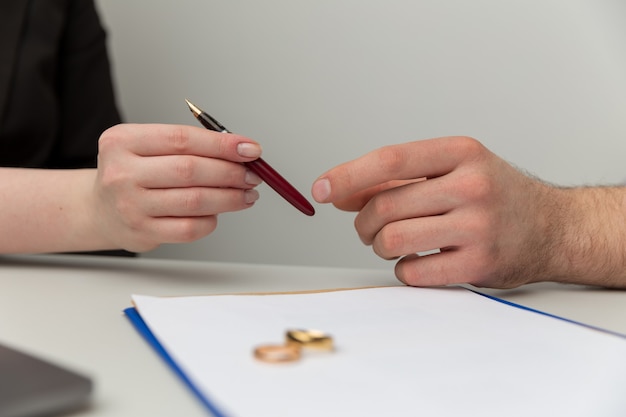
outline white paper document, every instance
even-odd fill
[[[224,416],[241,417],[464,416],[496,417],[537,416],[626,417],[626,339],[531,311],[513,307],[462,288],[442,288],[430,289],[399,286],[324,292],[265,295],[227,295],[180,297],[133,296],[134,305],[152,333],[196,387]],[[304,352],[300,361],[284,364],[269,364],[254,358],[253,350],[257,345],[283,343],[286,329],[318,329],[332,335],[336,348],[334,352]]]

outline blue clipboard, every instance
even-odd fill
[[[485,297],[513,307],[543,315],[549,317],[567,322],[588,328],[617,336],[622,338],[626,338],[626,334],[621,333],[602,328],[577,321],[569,319],[539,310],[535,309],[519,304],[509,301],[490,295],[479,292],[477,291],[469,290],[477,294]]]
[[[211,402],[193,383],[163,347],[148,327],[138,312],[134,307],[129,307],[123,311],[127,317],[136,329],[157,353],[200,401],[215,417],[228,417]]]
[[[187,376],[164,348],[153,334],[144,321],[137,310],[133,307],[129,307],[123,311],[136,329],[153,348],[207,409],[216,417],[230,417],[217,408],[206,395],[201,392]],[[539,314],[588,328],[617,336],[622,338],[626,338],[626,334],[619,333],[566,318],[535,309],[490,295],[473,290],[469,290],[476,294],[513,307]]]

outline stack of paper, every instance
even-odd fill
[[[622,417],[626,415],[626,339],[573,323],[511,306],[462,288],[438,288],[385,287],[312,293],[264,295],[227,295],[163,298],[136,295],[132,298],[137,312],[157,342],[213,414],[227,417],[412,416],[513,416]],[[270,364],[258,361],[252,354],[254,347],[262,344],[283,342],[285,330],[294,328],[319,329],[334,336],[336,350],[331,353],[305,353],[300,361],[287,364]]]

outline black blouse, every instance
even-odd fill
[[[80,168],[96,166],[97,142],[101,132],[121,121],[115,102],[106,45],[106,35],[97,14],[93,0],[11,0],[0,2],[0,166],[43,168]]]
[[[116,106],[106,45],[106,35],[97,14],[93,0],[1,0],[0,5],[0,166],[35,168],[84,168],[96,166],[98,137],[104,130],[120,122],[120,116]],[[116,250],[93,252],[89,254],[135,256],[131,252]]]

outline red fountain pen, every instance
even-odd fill
[[[255,173],[267,184],[292,205],[308,216],[314,216],[315,210],[308,200],[300,193],[285,179],[265,161],[261,157],[255,160],[243,164]],[[226,133],[230,133],[227,129],[211,116],[186,99],[186,103],[194,116],[205,128],[214,131]]]

